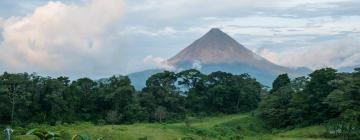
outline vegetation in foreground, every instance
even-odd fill
[[[174,123],[166,123],[162,124],[158,123],[140,123],[129,125],[96,125],[89,123],[83,123],[59,125],[54,126],[40,125],[31,125],[26,129],[37,128],[45,128],[53,132],[57,132],[63,135],[59,138],[71,139],[72,136],[78,134],[83,135],[87,135],[93,139],[100,138],[104,140],[120,139],[121,140],[139,140],[143,139],[154,140],[193,140],[191,139],[199,140],[203,139],[210,140],[336,140],[331,138],[326,138],[327,134],[326,128],[322,125],[320,125],[290,130],[283,129],[285,130],[270,131],[269,129],[265,129],[264,124],[256,116],[252,116],[252,113],[233,115],[227,115],[215,117],[195,118],[184,122]],[[22,134],[16,135],[15,139],[23,139],[36,140],[38,137],[31,135],[25,135],[25,130]]]
[[[94,81],[88,78],[82,78],[71,82],[65,77],[54,78],[37,76],[36,74],[13,74],[5,73],[0,76],[0,124],[9,124],[14,127],[27,127],[33,123],[48,124],[49,126],[36,125],[38,130],[28,133],[46,137],[56,135],[61,132],[53,133],[51,131],[60,131],[64,129],[71,129],[77,125],[85,127],[72,130],[84,130],[94,128],[100,132],[93,132],[89,134],[110,133],[115,133],[107,136],[115,136],[122,138],[118,130],[135,128],[130,132],[137,136],[144,134],[143,140],[149,137],[156,139],[161,139],[161,134],[166,140],[168,135],[186,137],[198,139],[241,139],[245,138],[266,139],[262,137],[284,137],[296,135],[303,138],[307,138],[308,134],[302,134],[301,128],[314,126],[321,130],[325,130],[324,135],[309,136],[309,138],[326,137],[335,137],[345,139],[360,139],[360,69],[355,69],[354,73],[338,73],[335,69],[325,68],[313,72],[307,77],[300,77],[292,80],[285,74],[279,76],[274,82],[270,92],[248,74],[236,75],[223,72],[214,72],[208,75],[203,74],[196,70],[188,70],[177,73],[167,71],[153,75],[146,82],[146,87],[141,91],[136,91],[127,77],[121,76],[114,76],[108,79]],[[251,122],[232,120],[228,120],[211,123],[206,122],[207,126],[196,127],[196,124],[202,124],[195,120],[206,116],[216,116],[222,114],[236,114],[256,110],[249,119],[255,119],[262,123],[261,131],[253,128],[256,123],[244,128],[243,124]],[[92,122],[98,126],[75,124],[79,122]],[[288,130],[300,127],[299,131],[282,133],[281,130]],[[107,128],[104,124],[112,125],[111,130],[101,130]],[[185,122],[186,129],[183,128],[179,122]],[[155,124],[138,124],[140,123],[150,122]],[[135,124],[136,125],[124,125],[118,126],[118,124]],[[191,124],[193,118],[197,123]],[[134,137],[124,138],[122,139],[135,139]],[[153,132],[149,130],[159,130],[159,132]],[[264,131],[271,132],[272,136]],[[83,136],[87,134],[77,134]],[[54,129],[49,131],[45,129]]]

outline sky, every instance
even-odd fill
[[[328,67],[340,68],[360,65],[360,0],[217,0],[95,0],[0,0],[0,72],[35,72],[41,75],[58,76],[66,75],[72,78],[86,77],[99,78],[106,77],[116,74],[127,74],[148,69],[162,67],[161,62],[173,56],[196,40],[212,28],[219,28],[231,36],[244,46],[274,63],[289,67],[307,67],[313,69]]]

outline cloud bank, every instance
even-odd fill
[[[81,5],[67,4],[60,2],[48,2],[47,4],[37,8],[32,13],[22,17],[13,17],[6,19],[1,23],[3,30],[2,34],[3,40],[0,45],[0,66],[9,71],[16,72],[31,71],[49,73],[59,73],[69,71],[77,73],[89,72],[97,67],[96,59],[100,59],[107,48],[104,45],[104,36],[114,22],[118,21],[123,14],[124,5],[122,1],[118,0],[90,0]]]
[[[285,66],[289,66],[296,67],[303,66],[315,69],[326,67],[341,68],[350,67],[354,66],[360,62],[360,48],[358,40],[350,39],[347,39],[339,41],[330,41],[325,43],[317,44],[313,46],[305,48],[299,49],[284,53],[275,52],[265,48],[255,51],[266,58],[271,61]]]

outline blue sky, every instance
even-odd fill
[[[216,0],[101,0],[60,0],[56,1],[46,0],[0,0],[0,71],[17,72],[36,72],[43,75],[59,76],[66,75],[75,78],[86,76],[95,78],[106,77],[113,74],[126,74],[151,68],[164,67],[161,62],[174,55],[210,29],[214,27],[220,28],[245,46],[262,56],[277,64],[292,67],[306,66],[313,69],[330,66],[337,68],[360,65],[360,1],[356,0]]]

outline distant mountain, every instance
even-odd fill
[[[310,70],[306,68],[299,68],[295,69],[289,68],[274,64],[262,57],[256,54],[239,43],[228,35],[217,28],[213,28],[207,33],[199,39],[194,42],[189,46],[184,49],[179,53],[173,57],[168,60],[167,59],[167,63],[173,66],[178,70],[183,70],[193,68],[197,68],[202,72],[207,74],[216,71],[220,71],[229,72],[234,74],[238,74],[247,73],[254,77],[265,85],[271,85],[271,82],[275,79],[277,75],[287,73],[293,77],[307,74]],[[129,75],[130,79],[133,80],[133,84],[139,89],[145,85],[144,83],[148,77],[153,74],[163,70],[157,69],[159,70],[153,70],[135,73]]]
[[[254,68],[257,68],[261,70],[276,74],[287,73],[293,74],[297,74],[296,70],[277,65],[270,62],[262,57],[258,55],[246,48],[228,35],[217,28],[213,28],[207,33],[202,37],[183,50],[178,54],[168,60],[169,64],[177,66],[182,65],[185,63],[193,63],[198,61],[202,64],[208,65],[225,64],[237,64],[248,65]]]
[[[139,72],[132,73],[127,76],[131,79],[132,85],[134,85],[137,90],[139,90],[146,86],[146,80],[152,75],[163,71],[165,70],[159,69],[150,69],[152,70],[147,70]]]
[[[338,68],[338,71],[341,72],[354,72],[355,70],[353,69],[358,68],[360,68],[360,65],[355,65],[357,66],[352,66],[342,67]]]

